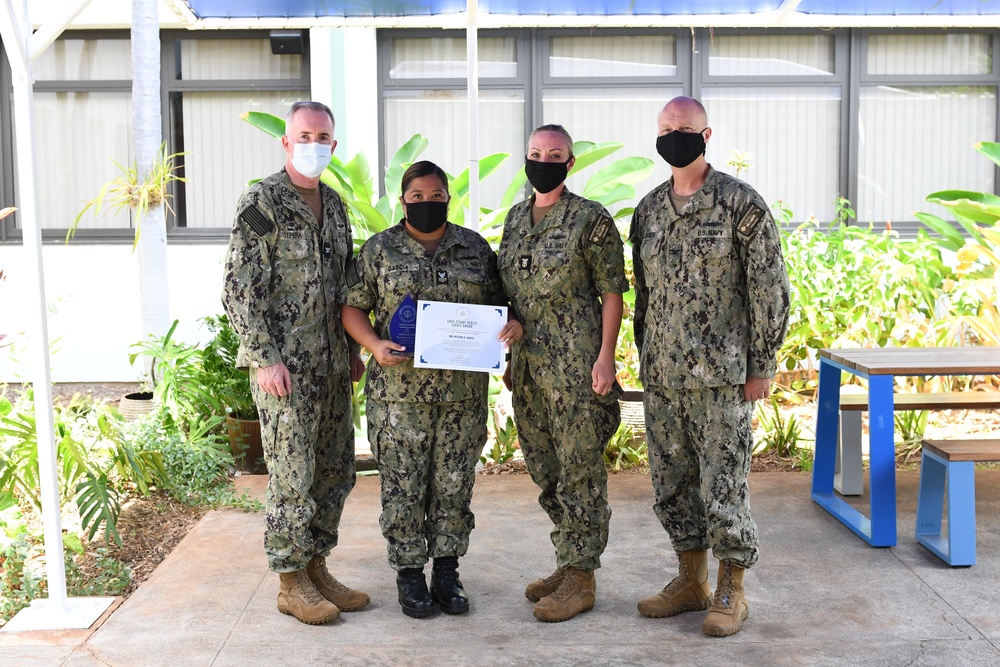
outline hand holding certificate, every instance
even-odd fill
[[[429,301],[419,300],[417,304],[417,319],[414,364],[416,368],[430,368],[500,373],[504,357],[503,343],[498,337],[507,321],[507,307]]]

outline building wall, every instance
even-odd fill
[[[139,380],[140,371],[128,363],[129,346],[141,339],[136,258],[128,244],[114,245],[47,245],[42,248],[53,382],[130,382]],[[204,342],[209,336],[198,320],[202,317],[222,313],[221,296],[225,244],[169,245],[168,250],[168,270],[170,278],[170,318],[180,320],[175,338],[190,343]],[[0,382],[17,382],[32,379],[30,343],[36,309],[32,284],[37,277],[23,246],[0,245],[0,266],[6,278],[0,285],[0,332],[9,336],[2,342],[13,344],[0,349]]]

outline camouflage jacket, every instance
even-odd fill
[[[449,223],[437,251],[432,256],[408,234],[401,223],[371,237],[362,247],[349,274],[346,304],[368,313],[374,313],[374,328],[380,339],[389,340],[389,322],[407,294],[413,299],[460,303],[506,305],[496,266],[496,256],[485,240],[474,231]],[[478,372],[414,368],[411,359],[395,366],[383,367],[372,357],[368,363],[366,393],[368,397],[381,401],[454,402],[487,397],[489,374]]]
[[[602,345],[601,293],[623,294],[629,288],[624,269],[623,243],[613,220],[604,207],[564,189],[558,201],[536,225],[532,224],[531,214],[534,198],[515,204],[507,214],[499,250],[500,274],[516,316],[524,327],[524,338],[514,346],[513,371],[518,378],[526,365],[530,367],[533,381],[543,387],[592,386],[591,372]]]
[[[641,377],[644,386],[687,388],[743,384],[748,377],[773,377],[776,371],[776,354],[783,341],[788,324],[790,291],[777,227],[763,199],[751,186],[711,168],[706,180],[678,216],[669,199],[672,178],[654,189],[636,206],[629,235],[633,248],[636,296],[634,313],[635,339],[640,353]]]
[[[340,311],[346,266],[352,251],[352,231],[343,202],[333,190],[324,184],[320,184],[325,221],[319,226],[312,211],[293,185],[283,169],[250,187],[240,198],[226,259],[223,298],[224,307],[241,342],[238,358],[239,366],[264,367],[283,362],[292,373],[334,373],[349,368],[349,345],[340,320]]]

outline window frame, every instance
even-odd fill
[[[268,42],[270,33],[265,30],[234,30],[212,31],[160,30],[161,131],[169,153],[182,152],[184,148],[178,146],[184,126],[175,127],[174,104],[179,103],[184,92],[239,92],[301,90],[311,90],[308,35],[306,31],[300,78],[197,80],[177,80],[174,76],[181,41],[203,39],[221,40],[254,38]],[[228,238],[231,226],[192,228],[178,222],[178,215],[184,223],[184,183],[175,183],[169,188],[175,213],[167,212],[167,236],[169,241],[188,244],[217,243]],[[0,138],[11,150],[0,152],[0,193],[4,200],[16,203],[17,185],[14,163],[12,108],[8,105],[0,105]],[[60,93],[132,92],[132,80],[105,79],[101,80],[51,80],[35,81],[33,92]],[[78,230],[69,243],[75,244],[132,244],[135,236],[134,225],[127,227]],[[131,39],[130,30],[72,30],[60,34],[59,40]],[[0,243],[19,244],[23,243],[23,230],[16,226],[17,213],[0,221]],[[0,90],[11,91],[12,79],[6,52],[0,43]],[[66,229],[42,229],[42,239],[44,244],[61,244],[66,242]]]
[[[162,135],[168,142],[168,152],[181,154],[185,149],[179,138],[184,136],[175,130],[176,107],[182,103],[184,92],[234,92],[311,90],[310,51],[308,31],[303,31],[304,43],[300,78],[191,80],[176,78],[175,74],[179,65],[181,42],[201,39],[222,40],[254,38],[269,39],[268,31],[232,30],[213,32],[174,30],[163,30],[160,35],[161,51],[161,111]],[[186,222],[186,195],[184,183],[175,183],[170,186],[174,212],[167,211],[167,230],[168,240],[182,241],[186,243],[215,242],[229,237],[231,230],[229,225],[222,227],[187,227]],[[183,165],[183,155],[178,160]]]
[[[969,85],[994,87],[996,100],[995,141],[1000,142],[1000,29],[976,28],[916,28],[910,29],[868,28],[852,30],[851,101],[852,105],[850,145],[851,154],[847,166],[849,173],[858,174],[860,158],[860,142],[859,133],[861,94],[862,88],[876,85],[923,86],[954,86]],[[922,34],[939,35],[948,33],[967,34],[985,34],[990,38],[991,60],[991,72],[987,74],[951,75],[914,75],[910,74],[878,75],[868,74],[869,37],[873,35],[917,35]],[[915,237],[919,229],[926,229],[921,222],[914,220],[893,221],[893,229],[908,238]],[[853,206],[858,203],[859,189],[858,178],[849,180],[849,198]],[[994,194],[1000,194],[1000,166],[994,166]],[[868,225],[867,221],[857,220],[857,225]],[[942,190],[949,187],[947,183],[941,183]],[[965,233],[956,223],[956,228],[961,234]],[[933,212],[939,215],[943,212],[938,210]]]

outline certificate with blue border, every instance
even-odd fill
[[[499,374],[502,370],[504,355],[503,345],[498,336],[507,321],[507,307],[418,300],[417,305],[417,317],[414,362],[414,367],[495,373]]]

